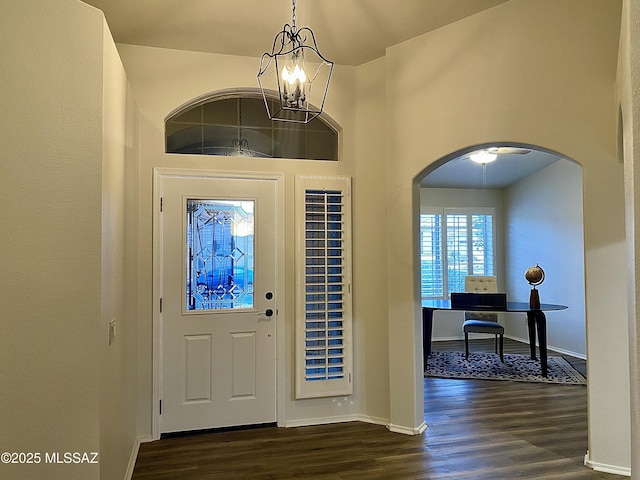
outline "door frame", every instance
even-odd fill
[[[284,362],[285,342],[285,264],[285,246],[284,173],[270,173],[196,169],[162,168],[158,167],[153,169],[153,206],[152,263],[153,267],[152,282],[153,297],[152,322],[152,440],[159,440],[161,427],[160,404],[162,388],[162,366],[161,349],[162,315],[160,311],[160,301],[162,294],[162,217],[160,213],[163,181],[168,178],[243,180],[261,180],[275,182],[275,202],[276,260],[275,270],[276,280],[276,317],[275,321],[276,349],[276,419],[278,426],[284,425],[284,400],[286,396],[284,390],[285,366]]]

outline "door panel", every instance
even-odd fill
[[[185,358],[184,362],[186,366],[185,390],[185,403],[193,402],[210,401],[212,388],[211,381],[212,353],[211,347],[212,335],[185,335]]]
[[[161,219],[161,286],[163,305],[161,316],[161,396],[162,400],[161,433],[271,422],[276,421],[276,402],[275,315],[264,314],[269,310],[276,311],[275,296],[266,293],[275,291],[276,253],[275,205],[276,183],[270,180],[190,177],[163,177],[160,186],[163,208]]]
[[[231,397],[235,399],[246,398],[255,398],[256,394],[256,332],[246,332],[232,334],[232,393]]]

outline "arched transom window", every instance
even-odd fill
[[[227,155],[298,159],[329,160],[338,161],[338,128],[331,125],[321,116],[306,124],[273,121],[268,118],[263,98],[255,95],[243,93],[209,98],[177,111],[165,121],[166,152],[182,154]]]

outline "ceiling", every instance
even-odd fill
[[[270,50],[275,36],[286,23],[291,23],[291,0],[143,0],[82,0],[103,11],[114,39],[118,43],[214,53],[258,57]],[[385,50],[389,47],[501,4],[509,0],[296,0],[296,23],[298,27],[308,26],[314,31],[320,52],[338,65],[360,65],[385,55]],[[533,151],[526,155],[501,154],[496,161],[487,166],[487,188],[500,189],[523,178],[560,158],[543,152]],[[450,161],[433,172],[423,182],[424,186],[446,188],[483,188],[482,167],[464,158]]]
[[[121,43],[234,55],[258,57],[270,50],[276,33],[292,20],[291,0],[83,0],[103,11],[115,41]],[[386,48],[503,3],[509,0],[296,0],[296,23],[298,27],[308,26],[314,31],[320,52],[328,59],[340,65],[359,65],[383,56]]]
[[[496,160],[486,165],[486,188],[483,183],[483,166],[470,160],[468,154],[452,159],[432,172],[421,182],[421,186],[433,188],[503,189],[523,179],[562,158],[553,154],[531,149],[528,154],[499,154]]]

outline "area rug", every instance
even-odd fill
[[[572,367],[564,358],[556,356],[548,356],[548,377],[542,377],[539,360],[532,360],[528,355],[514,354],[504,354],[504,365],[497,354],[483,353],[470,353],[469,360],[465,359],[464,352],[445,352],[432,352],[429,357],[425,377],[495,380],[580,385],[586,385],[586,380],[583,375]]]

